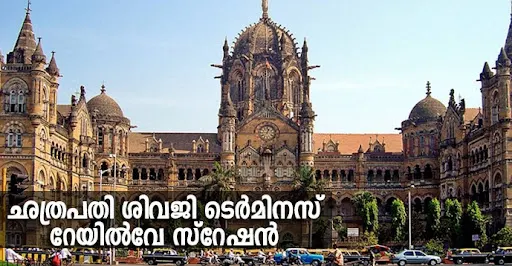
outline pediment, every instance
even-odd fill
[[[299,129],[299,125],[294,122],[289,118],[285,116],[275,108],[275,107],[268,103],[267,103],[260,107],[259,106],[260,109],[250,115],[238,124],[237,129],[237,130],[243,127],[248,124],[252,121],[258,119],[262,119],[276,118],[284,122],[294,129],[298,131]]]

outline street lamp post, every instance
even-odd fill
[[[411,222],[412,218],[411,211],[412,207],[411,202],[411,189],[414,188],[414,184],[411,184],[409,189],[408,192],[408,213],[409,211],[408,217],[409,215],[408,232],[409,230],[408,239],[409,249],[412,249],[412,229]]]
[[[113,171],[113,186],[112,191],[113,195],[115,193],[116,187],[116,181],[117,177],[116,173],[117,169],[117,155],[115,154],[109,154],[109,157],[114,158]],[[114,247],[111,247],[111,252],[110,261],[110,265],[113,265],[115,261],[115,251],[116,251]],[[111,220],[111,227],[114,227],[115,223],[115,219],[113,220]],[[114,195],[114,199],[115,199],[115,195]]]

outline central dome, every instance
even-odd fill
[[[409,116],[409,120],[421,122],[428,121],[436,121],[439,117],[444,115],[446,111],[446,106],[436,99],[430,96],[430,92],[427,96],[416,104],[411,111]]]
[[[235,42],[233,49],[233,54],[246,54],[250,53],[254,54],[271,53],[276,53],[280,51],[280,47],[284,47],[283,51],[289,54],[296,54],[296,44],[290,33],[282,27],[274,22],[269,18],[261,18],[259,22],[251,25],[243,30]]]
[[[124,117],[122,110],[116,101],[112,98],[106,94],[104,86],[103,86],[100,94],[90,99],[87,103],[87,108],[91,113],[97,110],[99,114],[105,116]]]

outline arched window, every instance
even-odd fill
[[[237,82],[238,92],[238,96],[239,96],[238,100],[241,101],[243,101],[244,100],[245,92],[244,88],[243,83],[242,77],[240,77]]]
[[[48,117],[49,111],[49,98],[48,93],[46,89],[47,88],[43,88],[42,94],[43,112],[44,119],[49,120],[49,115]]]
[[[420,145],[419,150],[419,152],[421,156],[425,155],[424,149],[425,147],[425,140],[424,136],[421,136],[420,138],[420,142],[419,147]]]
[[[12,126],[8,128],[7,132],[5,132],[6,138],[6,147],[13,148],[21,148],[22,146],[22,131],[20,127],[16,126]]]
[[[103,145],[104,139],[104,135],[103,128],[99,127],[101,128],[98,128],[98,145],[101,146]]]
[[[492,101],[491,118],[492,124],[494,124],[498,122],[499,120],[499,97],[497,90],[493,95]]]

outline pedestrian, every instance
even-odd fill
[[[369,252],[370,252],[369,255],[369,259],[372,266],[375,266],[375,254],[374,254],[372,249],[370,249]]]
[[[340,249],[336,248],[335,252],[334,265],[337,266],[342,266],[344,265],[344,261],[343,254]]]

